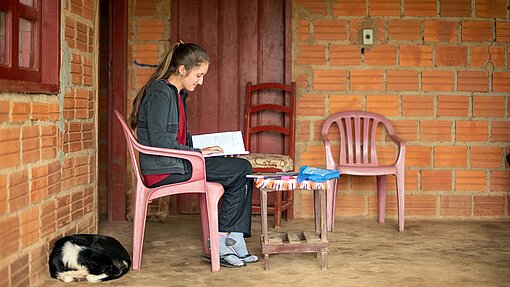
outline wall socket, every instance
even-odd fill
[[[373,29],[363,29],[362,31],[363,41],[363,45],[373,45]]]

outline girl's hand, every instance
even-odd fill
[[[202,148],[201,151],[203,155],[206,155],[218,153],[223,153],[223,149],[221,147],[217,146],[214,146],[210,147]]]

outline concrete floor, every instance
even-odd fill
[[[222,268],[220,272],[211,273],[209,264],[199,259],[202,253],[200,221],[197,215],[182,215],[166,218],[164,222],[148,222],[146,230],[141,271],[130,271],[120,279],[96,284],[103,286],[268,286],[474,286],[510,286],[510,221],[439,221],[406,219],[406,232],[398,233],[396,220],[389,220],[384,224],[379,224],[373,219],[336,219],[336,232],[327,234],[330,244],[328,271],[320,271],[320,260],[313,254],[282,254],[270,256],[270,271],[263,271],[263,260],[239,269]],[[113,236],[123,243],[131,253],[131,222],[121,223],[100,223],[100,233]],[[253,216],[253,237],[246,240],[251,252],[262,257],[260,243],[260,216]],[[312,219],[296,219],[290,222],[283,222],[281,230],[313,230]],[[87,282],[64,283],[48,277],[45,286],[92,286]]]

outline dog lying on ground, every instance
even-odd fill
[[[102,235],[90,234],[77,234],[64,237],[56,241],[49,258],[49,268],[51,277],[67,282],[86,280],[90,282],[97,282],[110,280],[119,278],[129,271],[131,264],[131,260],[129,254],[119,241],[111,237]]]

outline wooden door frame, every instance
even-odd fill
[[[107,207],[108,221],[124,221],[126,210],[126,143],[122,128],[120,124],[113,114],[114,109],[118,110],[125,117],[126,111],[127,89],[127,43],[128,3],[124,0],[113,0],[109,2],[109,19],[110,23],[109,28],[109,71],[108,116],[108,184]]]

